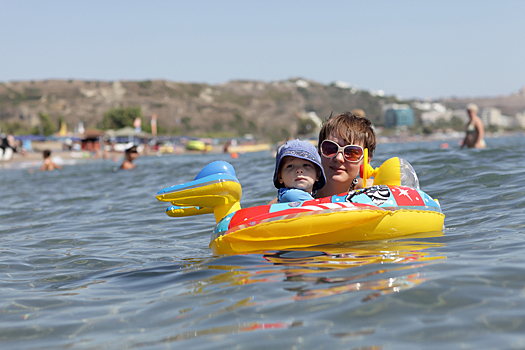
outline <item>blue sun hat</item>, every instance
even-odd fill
[[[285,187],[278,180],[278,176],[281,160],[287,156],[308,160],[317,165],[320,170],[321,175],[318,181],[316,181],[313,187],[314,191],[322,188],[325,186],[326,182],[324,171],[321,164],[321,159],[315,147],[309,142],[296,139],[288,141],[278,149],[276,157],[276,163],[273,182],[277,189]]]

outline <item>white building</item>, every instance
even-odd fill
[[[469,120],[469,118],[467,113],[465,109],[457,109],[452,111],[452,115],[451,118],[455,117],[459,118],[465,122],[465,125]]]
[[[482,121],[485,125],[489,125],[502,126],[501,113],[499,109],[491,107],[486,107],[482,109],[480,117]]]
[[[452,111],[448,111],[442,112],[434,110],[432,110],[427,112],[423,112],[421,115],[421,120],[424,126],[425,125],[431,125],[437,123],[438,120],[442,119],[446,121],[447,122],[449,122],[452,116]]]
[[[521,112],[516,114],[516,121],[518,126],[525,129],[525,110],[524,110]],[[525,88],[524,89],[525,91]]]
[[[438,120],[442,119],[447,122],[451,121],[453,111],[447,109],[444,105],[440,103],[426,102],[419,102],[417,101],[412,103],[413,107],[425,112],[421,113],[421,120],[424,125],[429,125],[437,123]]]
[[[351,87],[352,86],[348,83],[343,81],[338,80],[334,82],[333,85],[341,89],[350,89]]]
[[[297,87],[304,88],[308,88],[310,85],[307,81],[302,79],[298,79],[295,83]]]
[[[416,108],[423,111],[435,111],[443,113],[447,111],[447,107],[440,103],[436,102],[421,102],[417,101],[412,103],[412,107]]]
[[[504,128],[514,128],[519,126],[517,118],[514,116],[509,116],[501,115],[500,118],[500,126]]]
[[[435,124],[439,119],[443,119],[445,122],[449,122],[455,117],[460,119],[466,124],[468,120],[468,117],[465,109],[449,110],[438,107],[437,109],[430,110],[429,112],[425,112],[421,114],[421,120],[424,125],[428,125]]]

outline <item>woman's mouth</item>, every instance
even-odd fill
[[[330,167],[332,170],[333,171],[337,173],[341,173],[346,171],[346,169],[344,168],[340,168]]]

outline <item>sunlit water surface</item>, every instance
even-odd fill
[[[113,161],[94,161],[64,166],[63,171],[29,173],[27,168],[0,169],[0,349],[106,349],[123,348],[172,349],[432,349],[456,348],[471,349],[525,349],[525,147],[525,137],[487,139],[487,150],[458,149],[454,141],[448,149],[440,149],[440,143],[380,144],[371,165],[378,166],[389,157],[399,156],[411,162],[419,176],[422,189],[439,200],[446,216],[446,230],[428,236],[311,248],[307,250],[231,256],[214,256],[208,246],[214,220],[212,215],[174,219],[163,214],[167,204],[155,200],[156,190],[191,180],[203,166],[216,159],[232,162],[243,188],[243,207],[265,204],[277,194],[272,182],[274,160],[269,152],[245,154],[234,160],[224,155],[189,155],[138,158],[136,170],[113,172]]]

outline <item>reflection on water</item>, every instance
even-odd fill
[[[262,255],[263,259],[273,264],[273,268],[269,269],[264,265],[246,268],[239,266],[217,266],[212,262],[207,264],[208,268],[224,269],[228,271],[211,279],[210,283],[228,283],[232,285],[244,285],[258,283],[271,283],[280,281],[301,282],[306,282],[303,286],[284,289],[295,293],[290,298],[296,300],[302,300],[320,298],[332,295],[357,291],[368,291],[372,292],[364,297],[363,301],[373,299],[379,296],[410,288],[424,282],[425,278],[419,272],[413,272],[426,264],[437,262],[447,257],[434,255],[425,250],[429,248],[444,247],[445,243],[435,243],[420,241],[401,240],[397,241],[324,246],[313,247],[309,249],[267,252]],[[353,271],[346,276],[332,272],[375,264],[380,264],[384,267],[380,269],[375,268],[369,272]],[[442,236],[443,232],[434,232],[435,237]],[[229,258],[221,258],[222,263]]]
[[[382,349],[439,349],[450,347],[507,349],[522,348],[525,343],[523,315],[525,308],[525,246],[523,225],[525,138],[487,140],[487,150],[441,149],[437,143],[378,145],[373,166],[392,156],[401,156],[411,162],[419,176],[422,190],[439,199],[447,218],[445,231],[389,241],[344,244],[283,251],[271,251],[215,257],[207,245],[215,223],[213,215],[188,218],[168,218],[164,213],[165,206],[153,197],[159,188],[190,181],[205,164],[221,158],[216,155],[140,158],[134,171],[113,173],[113,162],[92,162],[66,167],[60,172],[29,174],[26,169],[0,169],[0,243],[0,291],[0,343],[2,349],[111,349],[116,348],[187,349]],[[276,195],[271,182],[275,160],[268,152],[241,156],[231,161],[243,188],[243,207],[265,204]],[[486,159],[495,157],[506,166],[504,174]]]
[[[415,287],[426,280],[425,274],[420,272],[422,267],[444,261],[446,257],[433,253],[432,248],[445,247],[444,243],[426,241],[422,238],[413,238],[403,240],[344,244],[316,247],[306,250],[273,251],[243,256],[224,256],[217,259],[197,262],[199,266],[219,273],[197,280],[193,279],[186,285],[184,294],[192,297],[204,296],[198,306],[178,309],[177,320],[191,319],[191,324],[207,323],[208,319],[221,319],[226,315],[243,313],[247,310],[266,310],[281,305],[331,297],[348,293],[359,292],[361,302],[367,302],[388,294],[399,292]],[[305,327],[304,320],[281,320],[265,321],[237,322],[198,328],[194,330],[178,332],[167,337],[161,342],[176,342],[202,337],[209,337],[223,340],[226,335],[254,332]],[[250,286],[259,290],[266,290],[266,285],[275,292],[277,287],[284,292],[275,297],[262,297],[256,293],[231,303],[230,294],[221,292],[233,288],[246,288]],[[372,328],[329,333],[332,337],[344,339],[369,335],[375,333]],[[131,271],[132,276],[139,274],[165,273],[172,269],[168,268],[164,271]],[[442,232],[424,234],[426,238],[443,236]]]
[[[272,255],[265,255],[265,258],[276,264],[285,265],[291,269],[285,271],[286,280],[309,282],[307,286],[292,290],[297,292],[297,300],[319,298],[337,294],[359,291],[373,291],[361,299],[364,301],[376,298],[380,296],[405,289],[411,288],[425,281],[424,277],[418,272],[409,273],[429,262],[446,258],[442,256],[432,256],[423,249],[445,245],[439,243],[405,242],[388,242],[390,243],[368,245],[364,247],[357,247],[353,249],[341,247],[330,247],[310,257],[297,258],[292,255],[287,257],[288,252],[279,252]],[[331,277],[328,271],[349,268],[367,264],[383,264],[386,268],[344,277],[336,276]],[[408,262],[420,264],[411,264],[406,266],[398,267],[391,264]],[[388,277],[395,273],[396,277]]]

